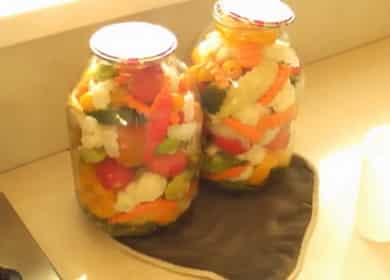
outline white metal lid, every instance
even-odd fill
[[[90,47],[93,53],[104,59],[112,61],[126,61],[130,63],[143,63],[158,60],[170,54],[176,50],[177,46],[177,38],[171,31],[161,26],[144,22],[125,22],[109,25],[104,27],[95,32],[90,39]]]
[[[215,9],[230,16],[232,18],[237,21],[255,25],[260,27],[277,27],[289,24],[295,20],[295,12],[285,3],[279,0],[219,0],[216,4]]]

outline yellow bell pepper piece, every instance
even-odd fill
[[[273,44],[280,35],[280,29],[275,29],[257,28],[249,29],[245,26],[234,28],[230,28],[217,24],[217,28],[222,34],[225,39],[230,43],[234,45],[238,45],[244,42],[250,42],[258,44],[264,46]]]
[[[94,166],[90,165],[80,162],[80,166],[79,175],[80,176],[79,183],[77,190],[81,204],[89,210],[94,215],[99,218],[105,219],[113,216],[115,212],[114,210],[115,196],[114,192],[109,191],[103,188],[99,182],[96,176]]]
[[[94,110],[95,109],[92,98],[92,95],[89,91],[80,96],[79,102],[81,106],[85,112],[90,112]]]
[[[285,167],[289,166],[292,157],[292,153],[290,149],[284,149],[286,150],[282,150],[275,152],[275,155],[278,159],[278,166],[281,167]]]
[[[173,92],[172,97],[175,111],[182,111],[184,104],[184,96],[182,94],[174,93]]]
[[[257,167],[256,166],[252,175],[248,180],[248,184],[256,186],[264,182],[270,174],[271,170],[278,165],[279,160],[278,159],[273,153],[268,153],[263,160]]]
[[[208,82],[213,80],[213,76],[209,70],[204,67],[200,67],[197,73],[197,80],[199,83],[204,82]]]
[[[242,68],[239,63],[235,60],[228,60],[224,62],[222,66],[222,69],[226,75],[230,78],[234,80],[238,79],[242,74]]]

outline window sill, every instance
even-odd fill
[[[0,47],[5,47],[46,36],[58,33],[80,27],[133,14],[147,10],[187,1],[187,0],[111,0],[109,5],[106,1],[78,0],[58,0],[56,1],[42,1],[41,6],[21,7],[15,6],[7,12],[0,13],[0,43]],[[20,1],[22,6],[24,1]]]

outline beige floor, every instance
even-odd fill
[[[371,279],[380,280],[390,279],[390,245],[370,243],[361,239],[354,229],[359,172],[359,143],[368,129],[390,121],[390,39],[389,39],[307,66],[306,71],[307,79],[306,91],[302,99],[301,113],[298,122],[297,151],[311,161],[318,168],[320,179],[320,201],[318,218],[314,233],[310,242],[304,253],[303,270],[298,278],[307,280],[337,279],[350,280]],[[78,209],[72,190],[72,182],[69,155],[65,152],[0,175],[0,191],[4,191],[29,229],[52,261],[64,279],[135,279],[140,280],[159,279],[180,280],[196,278],[176,274],[163,269],[151,266],[133,257],[104,234],[98,231],[86,221]]]

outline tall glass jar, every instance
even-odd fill
[[[70,95],[67,108],[70,133],[72,158],[77,197],[81,206],[88,215],[112,235],[144,235],[173,222],[188,209],[197,192],[199,167],[202,114],[197,95],[181,82],[186,69],[185,65],[173,55],[177,45],[176,37],[169,31],[161,26],[140,22],[129,22],[107,26],[97,31],[90,39],[90,47],[93,53],[91,60],[80,81]]]
[[[214,19],[213,29],[204,36],[194,49],[192,55],[193,65],[189,71],[200,92],[202,107],[206,114],[205,137],[203,150],[202,177],[215,182],[220,186],[235,190],[254,190],[263,185],[273,169],[288,166],[292,155],[293,127],[297,112],[296,89],[301,79],[301,69],[299,59],[291,46],[284,28],[296,18],[293,12],[284,2],[276,0],[255,1],[251,0],[219,0],[214,7],[213,19]]]

